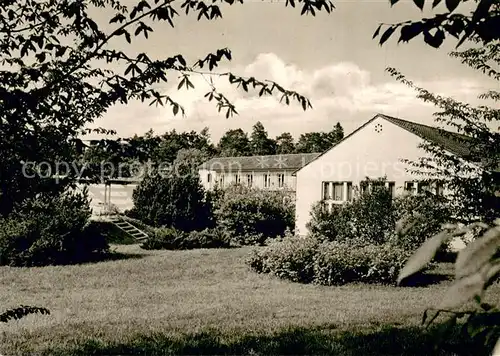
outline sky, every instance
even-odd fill
[[[210,89],[207,82],[208,76],[191,77],[196,89],[177,89],[177,77],[160,88],[186,109],[186,116],[174,116],[170,107],[151,107],[146,103],[134,102],[113,107],[94,125],[116,130],[120,137],[142,134],[151,129],[158,134],[175,129],[179,131],[199,130],[209,127],[212,140],[216,142],[226,130],[240,128],[248,132],[256,122],[262,121],[271,138],[288,131],[297,139],[301,133],[313,131],[328,131],[339,121],[348,134],[378,113],[432,125],[434,108],[416,98],[414,91],[394,79],[385,71],[385,67],[394,67],[415,83],[433,92],[474,104],[480,104],[477,95],[490,89],[498,89],[499,84],[465,66],[448,55],[456,43],[450,39],[439,49],[428,47],[420,37],[406,44],[397,44],[397,36],[382,47],[371,38],[379,23],[392,23],[421,18],[432,14],[431,10],[420,11],[410,0],[402,1],[391,8],[388,0],[356,1],[352,0],[334,1],[336,8],[331,14],[319,13],[315,16],[300,16],[300,8],[285,7],[284,1],[252,0],[244,4],[222,5],[223,18],[215,21],[197,21],[194,15],[185,16],[181,10],[173,29],[166,24],[155,24],[155,33],[146,40],[137,40],[127,47],[125,42],[115,41],[112,45],[125,48],[131,53],[145,52],[152,58],[168,57],[177,54],[183,54],[187,60],[193,62],[220,48],[229,48],[232,52],[233,61],[223,63],[218,72],[230,71],[238,75],[273,80],[288,89],[296,90],[310,99],[314,109],[304,112],[298,103],[293,102],[288,106],[279,103],[279,97],[260,98],[255,93],[247,93],[214,76],[214,84],[236,105],[239,115],[228,119],[203,97]],[[98,21],[106,21],[110,13],[95,13]],[[443,12],[444,7],[438,7],[436,12]]]

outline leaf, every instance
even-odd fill
[[[417,7],[421,10],[423,10],[425,2],[425,0],[413,0],[413,1]]]
[[[485,232],[482,236],[471,243],[465,248],[459,252],[455,264],[455,273],[457,279],[471,274],[477,271],[494,256],[500,245],[500,226],[495,226]]]
[[[398,277],[397,283],[400,284],[402,280],[414,274],[419,271],[427,265],[434,257],[436,253],[440,247],[450,236],[449,232],[445,230],[425,241],[409,259],[400,273]]]
[[[301,16],[305,14],[308,10],[308,7],[307,3],[305,3],[301,11]]]
[[[382,25],[381,23],[377,28],[372,37],[372,39],[374,39],[379,35]]]
[[[440,309],[451,309],[460,306],[465,303],[477,296],[480,296],[482,293],[485,280],[481,272],[476,273],[471,275],[460,279],[453,284],[446,292],[439,306]]]
[[[111,24],[117,22],[122,22],[126,19],[124,15],[120,13],[119,13],[108,22]]]
[[[432,35],[427,31],[424,32],[424,41],[431,46],[438,49],[443,42],[445,38],[445,34],[444,33],[441,29],[437,29],[436,34]]]
[[[500,355],[500,336],[499,339],[498,339],[494,348],[492,352],[492,356]]]
[[[491,263],[490,269],[486,272],[485,280],[486,280],[485,288],[495,281],[498,276],[500,272],[500,263]]]
[[[391,26],[383,33],[380,39],[379,44],[381,45],[387,41],[394,32],[396,28],[395,26]]]
[[[440,4],[442,0],[434,0],[432,6],[432,8],[435,8],[438,4],[439,6],[439,2]]]
[[[409,42],[407,41],[409,41],[420,34],[421,34],[424,28],[422,23],[420,22],[416,22],[411,24],[403,26],[401,29],[400,37],[399,41]]]
[[[390,0],[390,2],[391,6],[395,5],[398,1],[399,3],[399,0]]]
[[[445,2],[446,6],[449,11],[449,12],[453,12],[458,6],[462,0],[446,0]]]
[[[422,319],[422,320],[421,324],[424,325],[426,320],[427,320],[428,316],[428,310],[426,309],[423,314]]]
[[[44,52],[40,52],[42,53],[37,54],[36,57],[37,58],[39,62],[44,62],[46,58],[46,53]]]
[[[173,113],[175,117],[177,115],[179,110],[179,106],[178,105],[174,105],[173,108]]]
[[[133,63],[129,65],[125,71],[124,75],[128,75],[131,72],[135,65]]]
[[[183,76],[183,77],[179,83],[177,88],[179,91],[182,87],[183,85],[184,87],[185,83],[187,88],[188,86],[186,83],[187,79],[188,81],[187,76]]]
[[[125,37],[128,43],[130,44],[131,42],[131,37],[129,32],[125,32]]]
[[[67,47],[61,46],[57,48],[56,53],[55,52],[56,57],[62,57],[65,53],[67,49]]]

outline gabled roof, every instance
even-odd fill
[[[267,171],[271,170],[282,171],[296,171],[318,157],[322,153],[308,153],[304,154],[287,154],[277,155],[255,156],[225,157],[219,157],[213,158],[198,167],[200,169],[205,169],[219,172],[240,171]]]
[[[325,151],[309,162],[302,167],[298,168],[293,174],[336,147],[338,145],[348,139],[362,129],[378,118],[382,118],[415,135],[429,142],[439,146],[451,153],[461,157],[466,157],[470,155],[470,146],[465,142],[470,141],[470,138],[464,135],[444,130],[440,128],[434,127],[413,122],[397,118],[382,114],[378,114],[371,119],[342,139],[329,149]]]
[[[451,153],[461,157],[466,157],[470,155],[470,147],[466,142],[471,140],[469,137],[461,134],[455,133],[438,128],[408,121],[384,115],[379,115],[379,116],[396,125],[418,136],[423,139],[439,146]]]

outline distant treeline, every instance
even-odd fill
[[[149,162],[167,164],[174,162],[180,151],[196,151],[197,160],[204,160],[219,156],[244,156],[301,153],[312,153],[325,151],[344,137],[344,130],[340,123],[336,123],[330,132],[312,132],[301,134],[297,142],[288,131],[274,138],[270,137],[261,122],[257,122],[249,135],[241,129],[228,130],[215,145],[210,138],[209,129],[205,128],[200,132],[193,131],[189,132],[178,132],[174,130],[161,134],[156,134],[151,130],[141,136],[135,135],[129,138],[102,139],[94,141],[90,147],[84,148],[81,142],[76,146],[78,160],[86,165],[89,172],[92,166],[96,169],[104,162],[117,166],[121,163],[136,162]],[[118,172],[110,174],[114,177]]]

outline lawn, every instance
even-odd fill
[[[398,343],[397,337],[407,340],[410,335],[420,342],[413,328],[419,325],[424,309],[438,302],[449,281],[422,287],[402,287],[355,285],[332,287],[296,284],[251,272],[243,262],[250,249],[195,250],[191,251],[143,251],[137,245],[113,246],[128,258],[86,265],[33,268],[18,268],[0,267],[0,307],[4,309],[22,304],[47,307],[52,313],[48,316],[32,316],[0,326],[0,354],[7,355],[37,353],[49,349],[72,349],[78,342],[81,354],[90,353],[82,344],[91,349],[100,348],[100,354],[127,353],[160,354],[185,352],[192,354],[205,348],[206,354],[243,352],[284,353],[283,345],[291,345],[306,334],[316,341],[301,351],[316,353],[338,352],[344,354],[357,353],[358,337],[371,337],[364,334],[382,333],[388,338],[385,342]],[[500,287],[495,285],[491,294],[500,299]],[[263,346],[263,335],[277,335]],[[404,329],[396,336],[392,327]],[[185,335],[182,344],[179,337],[189,333],[188,342]],[[135,347],[141,337],[143,341],[140,348]],[[371,342],[380,346],[380,340]],[[200,344],[209,343],[211,348]],[[229,341],[222,340],[225,334]],[[339,344],[341,335],[344,344]]]

